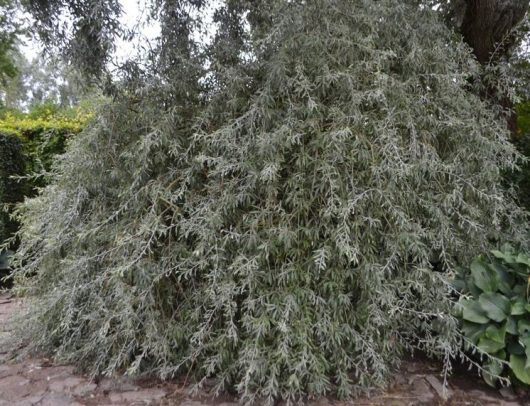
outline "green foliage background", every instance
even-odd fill
[[[528,159],[530,159],[530,102],[519,103],[516,107],[518,131],[513,137],[513,142],[521,153]],[[521,165],[521,170],[510,174],[508,177],[509,181],[514,183],[517,187],[519,200],[522,206],[530,210],[530,162],[527,161]]]
[[[0,133],[0,205],[12,205],[21,201],[24,195],[23,186],[18,182],[12,179],[11,176],[22,176],[25,171],[24,162],[25,162],[22,143],[17,137]],[[0,212],[0,242],[4,241],[7,237],[13,234],[17,229],[16,224],[9,219],[9,211],[3,208]]]
[[[0,115],[0,204],[2,208],[0,219],[0,245],[18,230],[18,224],[10,218],[15,204],[23,201],[25,197],[34,196],[37,188],[46,185],[46,171],[50,170],[55,156],[64,152],[68,139],[80,132],[90,114],[77,110],[60,112],[58,108],[52,104],[48,103],[33,107],[29,113],[22,113],[18,111],[3,111]],[[9,247],[15,248],[16,243]]]
[[[10,0],[0,0],[0,85],[3,85],[8,78],[14,77],[17,73],[17,69],[14,60],[14,52],[16,52],[17,36],[19,33],[19,26],[15,14],[15,2]]]
[[[200,384],[214,376],[217,390],[234,389],[249,403],[264,398],[272,404],[279,398],[297,400],[332,392],[346,398],[388,383],[405,350],[421,350],[449,361],[460,354],[461,338],[452,311],[452,275],[454,268],[506,238],[526,245],[526,214],[515,204],[513,191],[501,187],[502,173],[515,167],[520,157],[511,143],[499,112],[470,89],[470,82],[479,85],[481,72],[469,51],[430,8],[419,8],[416,1],[389,0],[228,2],[213,16],[220,29],[210,45],[202,47],[193,40],[205,2],[176,2],[161,12],[163,42],[153,61],[155,75],[130,72],[115,100],[102,108],[53,166],[49,185],[19,208],[21,246],[16,256],[18,289],[26,293],[32,306],[18,333],[35,350],[48,350],[63,360],[74,362],[94,374],[155,373],[164,378],[188,372]]]

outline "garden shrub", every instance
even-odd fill
[[[506,244],[501,250],[493,250],[489,256],[481,255],[471,263],[470,267],[461,269],[455,280],[456,287],[462,295],[456,307],[458,314],[462,321],[462,331],[467,340],[466,349],[471,350],[478,349],[479,354],[486,355],[482,376],[487,383],[494,386],[499,377],[514,378],[530,386],[530,257],[513,249]]]
[[[521,164],[521,170],[509,173],[508,180],[518,187],[518,197],[521,204],[528,210],[530,210],[530,100],[516,105],[517,119],[517,131],[512,138],[514,143],[520,152],[526,157],[527,161]]]
[[[36,106],[28,113],[6,112],[0,119],[0,133],[13,135],[21,139],[24,145],[24,151],[26,155],[26,173],[36,173],[50,169],[55,156],[64,152],[67,140],[81,131],[90,114],[79,110],[75,116],[65,114],[47,104]],[[43,181],[38,181],[37,186],[43,186]]]
[[[2,248],[2,243],[17,230],[18,224],[10,217],[14,204],[20,202],[24,194],[24,183],[16,180],[11,177],[22,176],[25,169],[24,165],[25,161],[22,142],[17,137],[0,133],[0,278],[7,275],[10,268],[9,263],[9,258],[12,253],[8,248],[13,248],[13,246]]]
[[[25,175],[25,157],[23,151],[23,145],[21,141],[18,137],[12,135],[4,134],[0,131],[0,228],[0,244],[16,230],[16,225],[9,217],[10,208],[16,203],[21,201],[25,193],[25,188],[24,183],[12,178],[13,177]]]
[[[185,47],[193,36],[176,38],[177,64],[123,94],[100,110],[86,130],[74,138],[52,169],[50,184],[19,208],[21,246],[16,255],[18,288],[28,294],[28,319],[17,330],[33,350],[45,350],[94,374],[155,373],[164,378],[184,372],[200,383],[214,376],[217,390],[235,389],[245,401],[295,399],[334,393],[347,398],[389,382],[405,350],[420,350],[448,361],[460,353],[461,343],[453,310],[451,276],[456,264],[466,264],[471,257],[492,248],[498,238],[526,243],[526,213],[517,207],[511,194],[501,186],[502,172],[515,166],[519,156],[509,140],[505,124],[490,104],[469,91],[470,77],[478,77],[478,67],[467,47],[458,41],[433,10],[403,0],[286,2],[266,1],[268,17],[251,21],[256,30],[232,56],[215,50],[215,40],[207,63]],[[175,6],[180,25],[193,21],[185,6]],[[223,40],[234,23],[219,24]],[[188,30],[165,27],[177,35],[190,34]]]
[[[80,131],[90,115],[84,111],[72,109],[72,112],[61,112],[50,103],[32,107],[29,113],[24,113],[14,110],[4,111],[0,117],[0,205],[2,209],[0,213],[0,246],[18,230],[18,223],[12,219],[11,215],[15,204],[20,202],[26,197],[35,195],[37,188],[44,186],[46,182],[43,172],[50,170],[55,156],[64,152],[67,140]],[[8,268],[8,251],[4,249],[0,251],[2,267]],[[17,241],[8,244],[9,249],[16,249]]]

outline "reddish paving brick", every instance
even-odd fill
[[[0,399],[13,402],[20,400],[27,396],[31,394],[32,389],[31,385],[31,381],[20,375],[11,375],[0,379]]]

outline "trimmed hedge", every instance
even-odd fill
[[[77,110],[75,110],[68,115],[57,114],[53,109],[39,109],[35,115],[35,112],[24,114],[9,112],[4,115],[0,120],[0,134],[15,136],[21,140],[24,146],[24,152],[26,156],[26,173],[37,173],[50,170],[53,160],[56,155],[64,152],[65,146],[68,139],[75,134],[79,133],[83,128],[84,124],[90,115]],[[43,186],[42,181],[39,181],[36,186]]]
[[[27,191],[23,183],[12,178],[12,176],[22,176],[25,172],[25,163],[26,159],[23,150],[23,144],[20,138],[9,134],[4,134],[0,132],[0,203],[3,206],[9,206],[22,200]],[[2,210],[0,213],[0,242],[4,240],[11,235],[16,229],[16,225],[9,217],[8,210]]]
[[[34,109],[29,113],[22,113],[15,111],[9,111],[0,116],[0,205],[3,209],[0,213],[0,245],[17,231],[18,224],[9,217],[15,203],[22,202],[25,196],[34,196],[38,187],[44,186],[46,182],[46,176],[38,176],[28,177],[27,175],[42,173],[50,170],[55,156],[64,152],[68,139],[80,132],[90,115],[80,110],[72,110],[61,114],[52,106],[44,105]],[[22,179],[13,179],[17,177],[26,176]]]
[[[530,100],[517,105],[516,109],[518,121],[518,126],[517,133],[513,136],[513,141],[519,151],[528,159],[530,159]],[[527,161],[522,165],[521,170],[510,175],[509,180],[515,184],[518,188],[518,193],[520,204],[528,210],[530,210],[530,161]]]

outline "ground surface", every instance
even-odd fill
[[[13,363],[8,360],[9,349],[0,349],[0,406],[28,406],[32,405],[49,406],[92,406],[96,405],[121,406],[149,405],[164,406],[176,405],[183,406],[237,406],[237,401],[231,398],[213,399],[205,394],[201,397],[190,398],[187,394],[187,388],[179,382],[165,383],[154,381],[142,382],[120,379],[102,379],[96,383],[84,376],[75,374],[73,366],[57,365],[45,358],[27,359],[21,362]],[[305,402],[311,406],[379,405],[384,406],[428,405],[502,405],[509,406],[530,405],[530,398],[521,392],[517,394],[510,389],[505,389],[501,393],[485,386],[474,374],[458,373],[451,379],[448,392],[448,400],[444,401],[441,380],[437,375],[440,367],[424,360],[411,360],[404,363],[401,373],[396,378],[396,384],[385,393],[368,399],[363,399],[351,402],[339,402],[329,399]],[[0,295],[0,336],[9,334],[8,318],[20,308],[20,302],[5,293]]]

